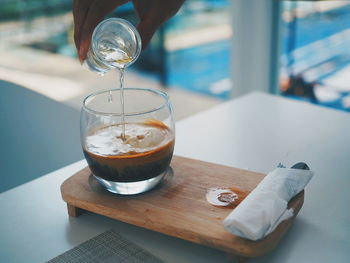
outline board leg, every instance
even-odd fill
[[[73,217],[77,217],[82,214],[83,210],[77,207],[71,205],[67,203],[67,205],[68,215]]]

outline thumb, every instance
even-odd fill
[[[160,23],[157,23],[151,20],[143,20],[142,22],[141,20],[137,27],[139,33],[141,37],[142,43],[142,49],[146,48],[154,34],[157,29],[160,25]]]

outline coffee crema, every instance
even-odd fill
[[[157,120],[149,120],[142,123],[125,123],[125,138],[122,137],[123,125],[119,124],[101,127],[93,130],[87,135],[83,151],[90,168],[95,175],[109,181],[120,182],[134,182],[141,181],[153,178],[165,172],[169,165],[173,154],[174,144],[174,134],[165,124]]]

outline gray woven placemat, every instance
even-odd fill
[[[122,237],[113,230],[109,230],[89,240],[66,252],[48,261],[48,263],[117,263],[121,262],[134,263],[162,263],[162,261],[143,249]]]

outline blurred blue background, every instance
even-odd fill
[[[282,13],[281,82],[281,93],[286,96],[304,100],[314,103],[348,111],[350,107],[349,102],[349,79],[344,78],[345,72],[349,71],[350,57],[350,4],[345,1],[325,1],[319,2],[297,1],[284,1]],[[226,100],[230,98],[233,85],[230,76],[230,69],[231,51],[231,40],[232,39],[230,0],[187,0],[177,15],[166,23],[155,35],[150,45],[143,53],[134,68],[141,74],[157,80],[166,87],[176,87]],[[17,0],[3,0],[0,9],[2,22],[19,20],[23,22],[21,32],[36,30],[32,25],[34,20],[42,16],[55,16],[62,14],[69,13],[71,8],[71,1],[63,0],[50,1],[34,0],[23,1]],[[47,30],[45,39],[22,41],[22,45],[70,56],[77,56],[72,41],[72,21],[65,24],[66,28],[62,28],[62,22],[58,19],[42,30]],[[117,16],[122,17],[137,24],[137,17],[133,10],[132,4],[128,3],[119,8],[110,16]],[[61,24],[61,30],[57,29],[57,34],[51,29],[60,27]],[[8,36],[0,30],[3,38]],[[13,34],[18,35],[18,31]]]

